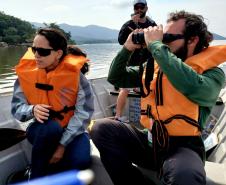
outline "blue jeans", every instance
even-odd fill
[[[64,131],[64,129],[60,126],[58,122],[51,120],[49,120],[44,123],[35,122],[30,125],[27,130],[27,136],[28,140],[32,145],[32,150],[31,169],[32,171],[31,178],[35,178],[47,175],[48,174],[55,173],[66,170],[75,169],[79,170],[84,169],[89,167],[91,161],[90,152],[90,145],[88,133],[84,133],[77,136],[66,146],[64,155],[62,160],[56,164],[50,166],[49,162],[58,145]]]

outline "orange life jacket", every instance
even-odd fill
[[[54,70],[48,72],[44,69],[37,68],[35,59],[33,54],[30,48],[29,48],[16,67],[16,72],[18,76],[20,85],[26,97],[29,104],[33,105],[40,104],[44,104],[49,105],[52,107],[50,111],[50,116],[57,120],[61,125],[63,127],[67,125],[71,117],[73,116],[77,97],[79,80],[80,70],[83,65],[87,60],[85,57],[72,55],[70,54],[64,57],[64,58]]]
[[[167,78],[161,71],[158,66],[155,66],[155,71],[154,75],[153,80],[150,85],[150,89],[151,91],[147,97],[141,99],[141,117],[140,121],[143,126],[151,130],[153,124],[164,124],[165,128],[159,127],[164,130],[166,128],[169,136],[197,136],[201,134],[200,127],[198,122],[199,114],[199,105],[191,101],[185,96],[176,89],[173,86]],[[214,67],[216,67],[220,64],[226,61],[226,46],[212,46],[200,53],[189,58],[184,62],[194,69],[197,73],[201,74],[205,71]],[[143,89],[147,92],[144,83],[145,75],[144,71],[142,80],[143,82]]]

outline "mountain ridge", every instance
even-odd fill
[[[69,32],[71,33],[71,37],[77,44],[94,43],[116,43],[119,41],[117,40],[118,36],[119,30],[115,29],[112,29],[105,27],[97,25],[91,25],[83,26],[71,25],[64,23],[60,23],[62,24],[56,24],[62,29],[67,32]],[[226,38],[218,34],[214,33],[213,32],[214,40],[226,40]],[[42,27],[45,25],[43,24],[34,22],[30,23],[32,24],[36,27]]]
[[[95,43],[118,42],[117,40],[118,34],[119,31],[115,29],[111,29],[106,27],[95,25],[80,26],[65,24],[67,23],[62,23],[57,25],[65,31],[71,33],[71,37],[77,44],[90,43]],[[34,22],[30,23],[32,24],[36,27],[42,27],[45,25],[43,24]]]

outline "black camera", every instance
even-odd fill
[[[140,13],[133,13],[132,12],[131,17],[135,15],[138,15]],[[139,15],[139,17],[140,17],[140,16]]]
[[[136,33],[132,34],[132,42],[135,44],[140,44],[141,45],[145,43],[144,34],[143,32],[138,32],[140,33]]]

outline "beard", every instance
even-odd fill
[[[140,12],[140,18],[144,18],[146,14],[146,12],[142,12],[141,14]]]
[[[174,54],[183,61],[185,61],[187,58],[187,43],[185,42],[182,46],[175,51]]]

